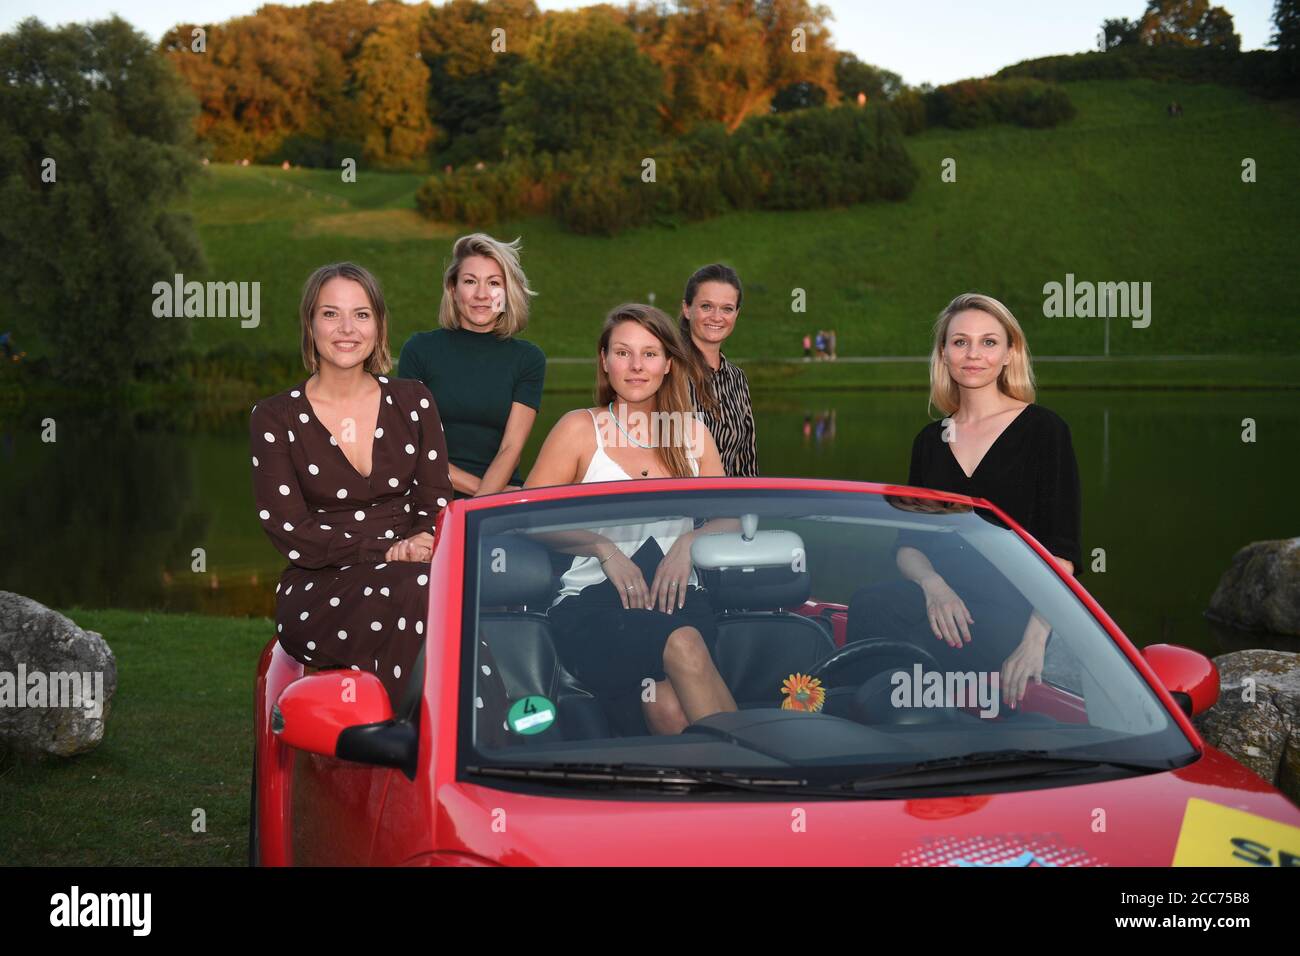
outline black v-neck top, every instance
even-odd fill
[[[943,421],[933,421],[920,431],[913,442],[908,484],[987,499],[1000,507],[1053,554],[1073,562],[1076,576],[1081,570],[1081,501],[1079,472],[1067,423],[1052,411],[1031,402],[1011,421],[989,448],[971,476],[965,475],[949,444],[943,441]]]

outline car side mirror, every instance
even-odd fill
[[[284,689],[272,710],[272,730],[284,743],[301,750],[332,757],[339,756],[340,739],[348,729],[391,721],[393,713],[388,694],[379,678],[374,673],[344,669],[309,675],[292,682]]]
[[[1218,671],[1212,661],[1204,655],[1192,649],[1172,644],[1155,644],[1143,648],[1141,653],[1162,683],[1189,717],[1203,713],[1217,702],[1220,688]]]

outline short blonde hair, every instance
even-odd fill
[[[529,297],[538,294],[529,288],[525,274],[520,265],[518,253],[521,247],[521,239],[517,238],[508,244],[483,233],[475,233],[458,238],[453,246],[452,259],[443,276],[443,292],[439,308],[439,324],[445,329],[458,329],[462,327],[454,288],[463,262],[471,256],[482,256],[492,259],[502,271],[505,290],[504,308],[498,318],[492,332],[500,338],[509,338],[522,332],[527,327],[530,305]]]
[[[957,410],[960,404],[960,388],[951,378],[942,354],[951,321],[959,313],[969,310],[981,311],[997,319],[1007,334],[1011,360],[999,373],[997,384],[1001,392],[1017,400],[1032,403],[1036,393],[1030,354],[1026,338],[1018,321],[1006,306],[992,297],[977,293],[965,293],[955,297],[938,316],[933,329],[933,346],[930,359],[930,389],[929,404],[946,416]]]
[[[364,289],[374,314],[376,325],[376,341],[373,351],[365,358],[364,371],[378,375],[386,374],[393,366],[388,337],[388,315],[382,289],[376,277],[366,269],[350,262],[341,262],[318,267],[305,282],[300,302],[301,352],[303,364],[310,373],[315,374],[319,366],[319,354],[314,341],[312,321],[322,286],[331,279],[342,278],[357,282]]]

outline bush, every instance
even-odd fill
[[[1063,82],[1110,79],[1127,79],[1139,76],[1137,61],[1119,50],[1103,53],[1095,52],[1047,57],[1024,61],[1004,68],[995,75],[997,79],[1026,78],[1037,79],[1049,82]]]
[[[480,227],[500,219],[549,211],[576,233],[610,235],[653,222],[669,223],[707,218],[731,209],[813,209],[884,199],[901,200],[911,193],[920,174],[903,145],[900,125],[891,107],[845,105],[833,109],[816,108],[749,118],[730,136],[720,124],[705,124],[678,141],[647,151],[655,160],[655,180],[643,180],[644,154],[604,153],[598,162],[578,152],[435,175],[417,191],[417,205],[424,215]]]
[[[925,95],[927,125],[963,129],[989,125],[995,122],[991,84],[982,80],[965,80],[939,87]]]
[[[899,93],[894,99],[889,102],[889,107],[894,114],[904,135],[914,135],[924,130],[926,125],[926,109],[924,97],[916,89],[908,89]]]
[[[786,115],[754,118],[743,123],[729,142],[729,162],[722,180],[737,208],[802,209],[844,205],[881,199],[903,199],[910,193],[920,175],[901,141],[901,131],[892,109],[875,104],[863,109],[851,104],[832,109],[803,111]]]
[[[655,208],[655,190],[659,183],[643,183],[636,172],[640,167],[632,156],[609,158],[599,165],[584,163],[574,166],[570,176],[557,192],[554,210],[557,217],[571,231],[582,234],[611,235],[649,222]]]
[[[1046,128],[1055,126],[1072,118],[1076,111],[1067,93],[1061,87],[1029,79],[1016,79],[999,82],[994,93],[995,113],[1000,120],[1031,128]]]
[[[471,166],[433,175],[422,184],[416,195],[416,207],[424,216],[440,221],[453,221],[475,227],[488,227],[504,219],[546,213],[550,207],[553,190],[554,160],[547,153],[528,159],[518,159],[483,167]]]
[[[996,76],[1001,79],[1026,78],[1055,82],[1142,77],[1159,81],[1210,82],[1247,87],[1258,93],[1281,95],[1295,92],[1295,84],[1289,80],[1278,52],[1260,50],[1243,52],[1221,48],[1134,45],[1121,47],[1110,51],[1048,57],[1024,61],[1002,69]]]
[[[1029,78],[1009,79],[972,79],[942,86],[924,95],[927,125],[964,129],[1004,122],[1029,127],[1041,128],[1054,126],[1073,117],[1076,112],[1067,93],[1060,87]]]

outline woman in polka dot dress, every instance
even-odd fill
[[[418,653],[428,610],[428,578],[436,516],[452,497],[442,425],[430,391],[420,382],[385,377],[391,366],[384,295],[372,274],[354,264],[344,263],[321,267],[306,281],[300,308],[303,362],[313,374],[304,383],[257,403],[251,413],[250,438],[254,495],[259,518],[270,540],[290,561],[277,586],[276,621],[278,642],[292,657],[316,667],[345,667],[377,673],[397,705]]]

